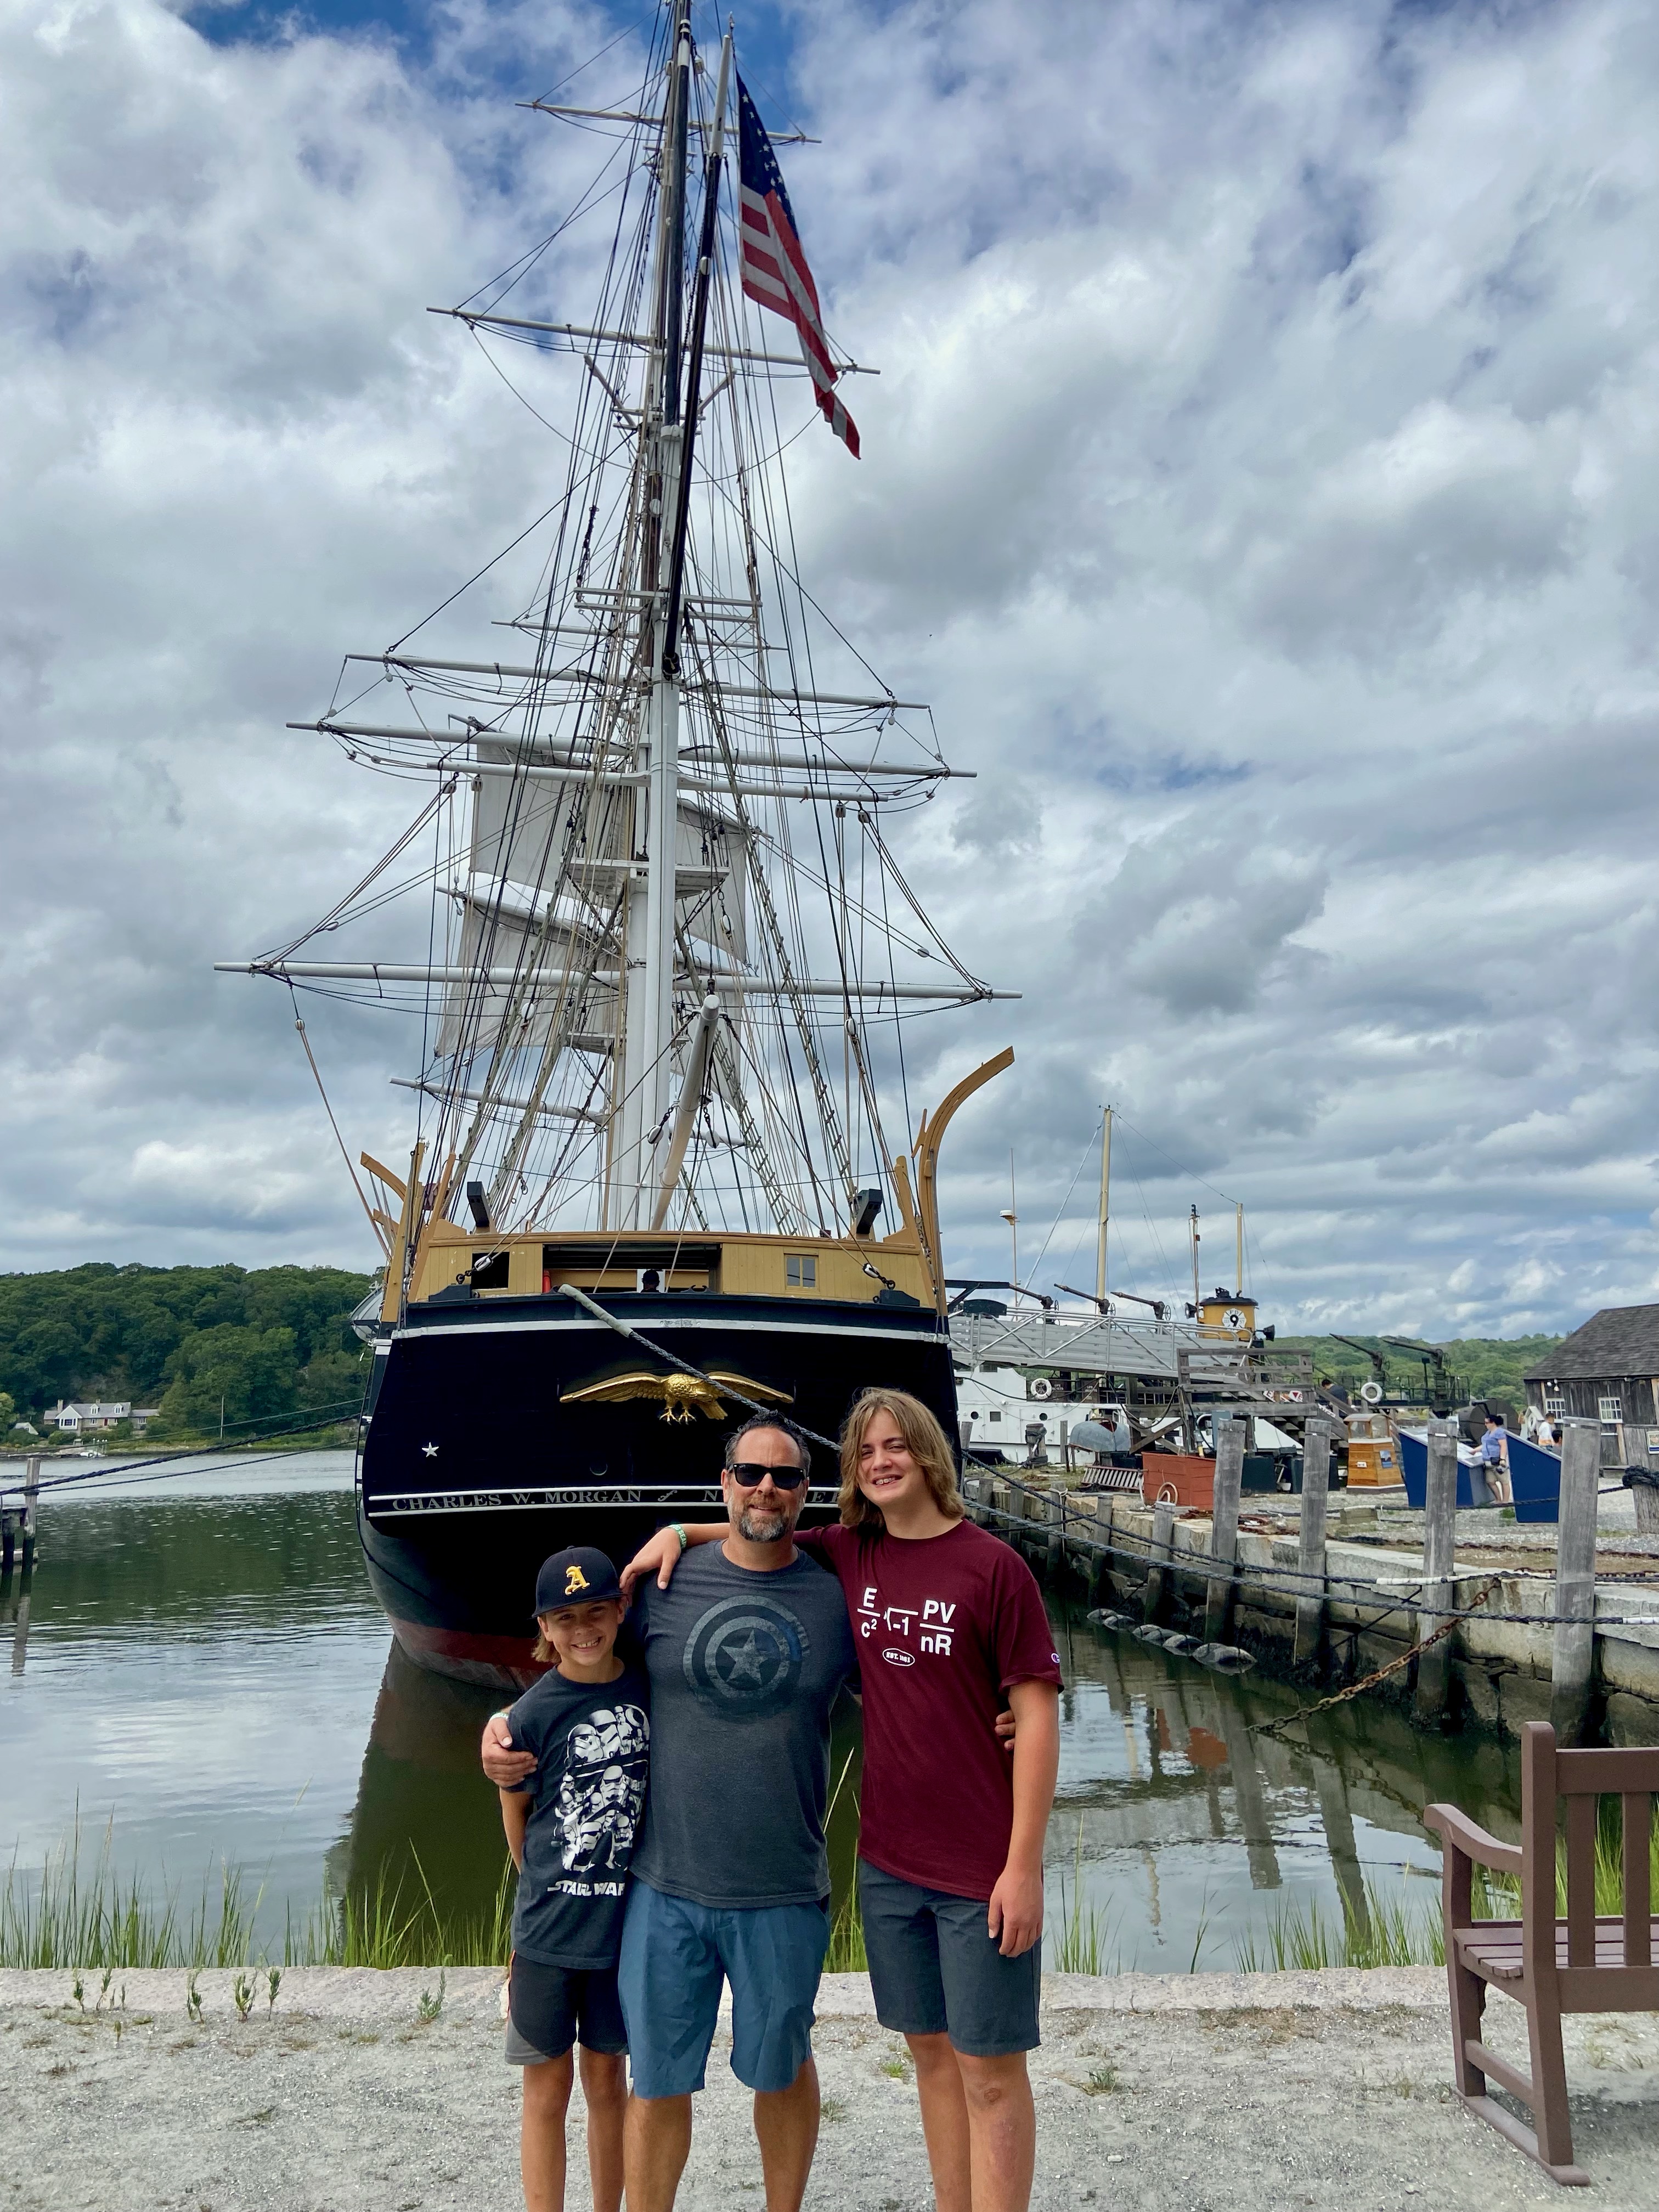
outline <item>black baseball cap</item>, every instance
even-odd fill
[[[621,1597],[622,1594],[617,1570],[608,1556],[595,1547],[571,1547],[545,1559],[537,1577],[534,1613],[538,1617],[570,1607]]]

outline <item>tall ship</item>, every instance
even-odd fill
[[[773,143],[725,42],[702,54],[678,5],[662,12],[635,87],[610,107],[523,103],[611,143],[560,251],[596,278],[582,313],[549,284],[540,249],[449,314],[500,366],[514,344],[529,350],[503,377],[556,434],[562,481],[528,496],[541,519],[392,649],[348,655],[326,711],[303,723],[362,769],[410,786],[409,823],[362,879],[303,936],[226,969],[396,1012],[416,1048],[392,1079],[409,1115],[406,1149],[352,1167],[385,1255],[384,1290],[362,1326],[374,1349],[358,1466],[359,1524],[370,1578],[405,1652],[429,1669],[494,1683],[527,1678],[535,1565],[569,1540],[598,1542],[621,1561],[658,1524],[716,1504],[723,1435],[752,1407],[781,1409],[816,1437],[806,1515],[834,1510],[834,1436],[861,1388],[901,1385],[957,1425],[936,1178],[939,1146],[956,1105],[1012,1057],[994,1055],[915,1121],[906,1038],[915,1017],[1006,996],[963,965],[921,907],[896,857],[905,821],[951,777],[925,704],[896,697],[811,597],[798,573],[788,468],[804,437],[859,443],[846,395],[859,368],[830,337]]]

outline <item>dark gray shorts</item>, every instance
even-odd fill
[[[878,2020],[889,2030],[907,2034],[947,2033],[954,2048],[969,2057],[995,2057],[1035,2049],[1040,2043],[1038,2020],[1042,1943],[1017,1958],[1006,1958],[988,1933],[986,1902],[910,1884],[859,1860],[858,1880],[866,1953]]]
[[[615,1969],[570,1969],[514,1955],[509,1978],[509,2010],[504,2056],[510,2065],[535,2065],[564,2055],[578,2039],[586,2050],[617,2056],[627,2050],[627,2036],[618,1999]]]

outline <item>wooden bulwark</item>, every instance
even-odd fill
[[[1551,1726],[1534,1721],[1522,1729],[1522,1838],[1519,1846],[1501,1844],[1450,1805],[1431,1805],[1423,1818],[1443,1841],[1443,1900],[1456,2087],[1468,2108],[1534,2159],[1560,2184],[1586,2186],[1591,2177],[1574,2162],[1560,2023],[1564,2013],[1659,2011],[1659,1968],[1652,1963],[1659,1923],[1651,1912],[1650,1846],[1655,1797],[1659,1796],[1659,1749],[1558,1749]],[[1479,2033],[1488,1986],[1516,1998],[1527,2010],[1531,2073],[1524,2075],[1492,2053]],[[1615,1794],[1621,1803],[1623,1905],[1616,1917],[1595,1911],[1595,1851],[1599,1798]],[[1473,1914],[1473,1868],[1475,1863],[1521,1879],[1520,1918],[1477,1921]],[[1567,1912],[1557,1918],[1557,1821],[1564,1800]],[[1486,2094],[1488,2076],[1532,2111],[1532,2130]]]

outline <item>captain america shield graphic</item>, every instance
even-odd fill
[[[729,1719],[742,1722],[762,1719],[781,1711],[795,1692],[810,1646],[806,1629],[793,1611],[773,1599],[745,1595],[721,1601],[706,1610],[694,1625],[685,1644],[683,1664],[686,1681],[700,1702]]]

